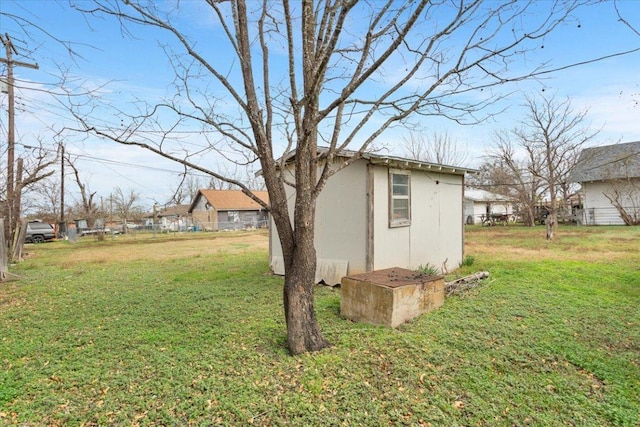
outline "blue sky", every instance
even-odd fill
[[[16,77],[24,86],[54,90],[60,68],[68,69],[75,78],[95,87],[107,84],[103,89],[115,103],[121,100],[123,106],[131,107],[131,95],[141,99],[157,99],[166,94],[173,75],[161,46],[169,39],[158,39],[158,33],[147,29],[135,33],[135,38],[125,36],[117,22],[107,19],[91,19],[69,9],[67,1],[39,0],[3,0],[0,4],[0,13],[16,15],[39,26],[59,40],[71,41],[82,57],[72,60],[61,45],[42,33],[32,29],[31,39],[7,16],[0,15],[0,32],[11,34],[20,55],[13,59],[39,63],[40,70],[15,68]],[[640,51],[631,55],[616,57],[548,75],[541,81],[514,84],[504,88],[502,93],[510,95],[495,109],[505,109],[504,113],[478,125],[464,127],[442,119],[432,118],[420,124],[428,129],[448,133],[455,141],[468,148],[473,167],[492,139],[493,131],[515,127],[524,112],[522,105],[525,95],[556,93],[559,98],[570,97],[575,110],[588,109],[593,128],[603,128],[595,143],[599,145],[640,140]],[[91,138],[70,138],[65,143],[68,151],[79,157],[77,163],[91,190],[106,198],[116,185],[125,190],[131,189],[144,195],[144,204],[164,203],[178,183],[180,167],[134,147],[125,147]],[[640,47],[640,37],[619,22],[611,1],[580,10],[575,18],[543,41],[537,51],[541,58],[529,57],[532,62],[544,57],[554,68]],[[65,112],[42,91],[19,89],[18,142],[29,146],[38,138],[49,142],[53,137],[50,128],[65,122]],[[195,37],[207,30],[200,43],[208,50],[215,52],[216,45],[211,35],[220,29],[213,27],[196,2],[184,1],[182,12],[192,25],[191,29]],[[640,31],[640,1],[620,1],[617,5],[625,17]],[[395,129],[384,137],[393,151],[393,142],[408,136],[408,130]],[[0,120],[2,134],[6,131],[6,114]],[[0,95],[0,107],[6,109],[6,95]],[[231,58],[226,51],[216,52],[221,58]],[[117,125],[117,114],[109,119]],[[401,154],[397,146],[392,154]],[[74,185],[67,183],[71,193]]]

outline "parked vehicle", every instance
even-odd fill
[[[55,239],[55,232],[54,228],[51,224],[44,222],[37,222],[28,222],[25,237],[25,243],[40,243],[51,240]]]

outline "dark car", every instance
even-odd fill
[[[44,222],[28,222],[27,227],[25,238],[25,243],[41,243],[55,238],[55,233],[54,228],[51,224]]]

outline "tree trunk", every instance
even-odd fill
[[[527,205],[526,210],[526,217],[525,221],[527,226],[533,227],[536,225],[535,220],[536,222],[536,218],[534,210],[531,205]]]
[[[557,209],[552,209],[546,219],[546,236],[547,240],[554,240],[557,227]]]
[[[283,293],[285,317],[287,326],[287,344],[291,354],[295,355],[311,351],[318,351],[330,346],[329,342],[325,339],[321,331],[315,315],[314,302],[315,271],[316,261],[315,251],[312,244],[304,244],[304,248],[296,247],[293,256],[293,262],[286,273]],[[310,249],[312,253],[308,254]]]
[[[7,243],[5,239],[4,222],[4,218],[0,218],[0,282],[5,281],[8,275],[8,247]]]
[[[550,172],[549,184],[550,198],[550,204],[549,213],[547,217],[546,224],[546,236],[547,240],[554,240],[556,235],[558,220],[558,206],[556,194],[555,180],[553,172]],[[551,165],[551,161],[548,155],[548,164]]]
[[[284,292],[283,290],[285,318],[287,322],[287,346],[292,355],[321,350],[332,345],[323,336],[315,314],[313,290],[315,285],[315,267],[295,263],[284,278]],[[302,261],[303,256],[295,256]]]

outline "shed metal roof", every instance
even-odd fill
[[[361,154],[357,151],[351,150],[343,150],[336,153],[335,156],[347,159],[352,158],[357,156],[368,161],[373,164],[385,165],[394,168],[420,170],[459,175],[463,175],[467,173],[477,173],[478,170],[466,167],[440,164],[395,156],[385,155],[370,152],[366,152]],[[295,158],[295,149],[283,155],[286,163]],[[326,147],[318,147],[318,154],[325,155],[330,150]]]
[[[600,181],[625,178],[635,178],[640,177],[640,141],[597,147],[587,148],[582,151],[575,169],[570,179],[574,182],[579,182]]]
[[[464,198],[470,200],[480,202],[498,202],[496,201],[507,202],[513,200],[502,195],[489,192],[485,190],[472,188],[465,188],[464,193]]]

